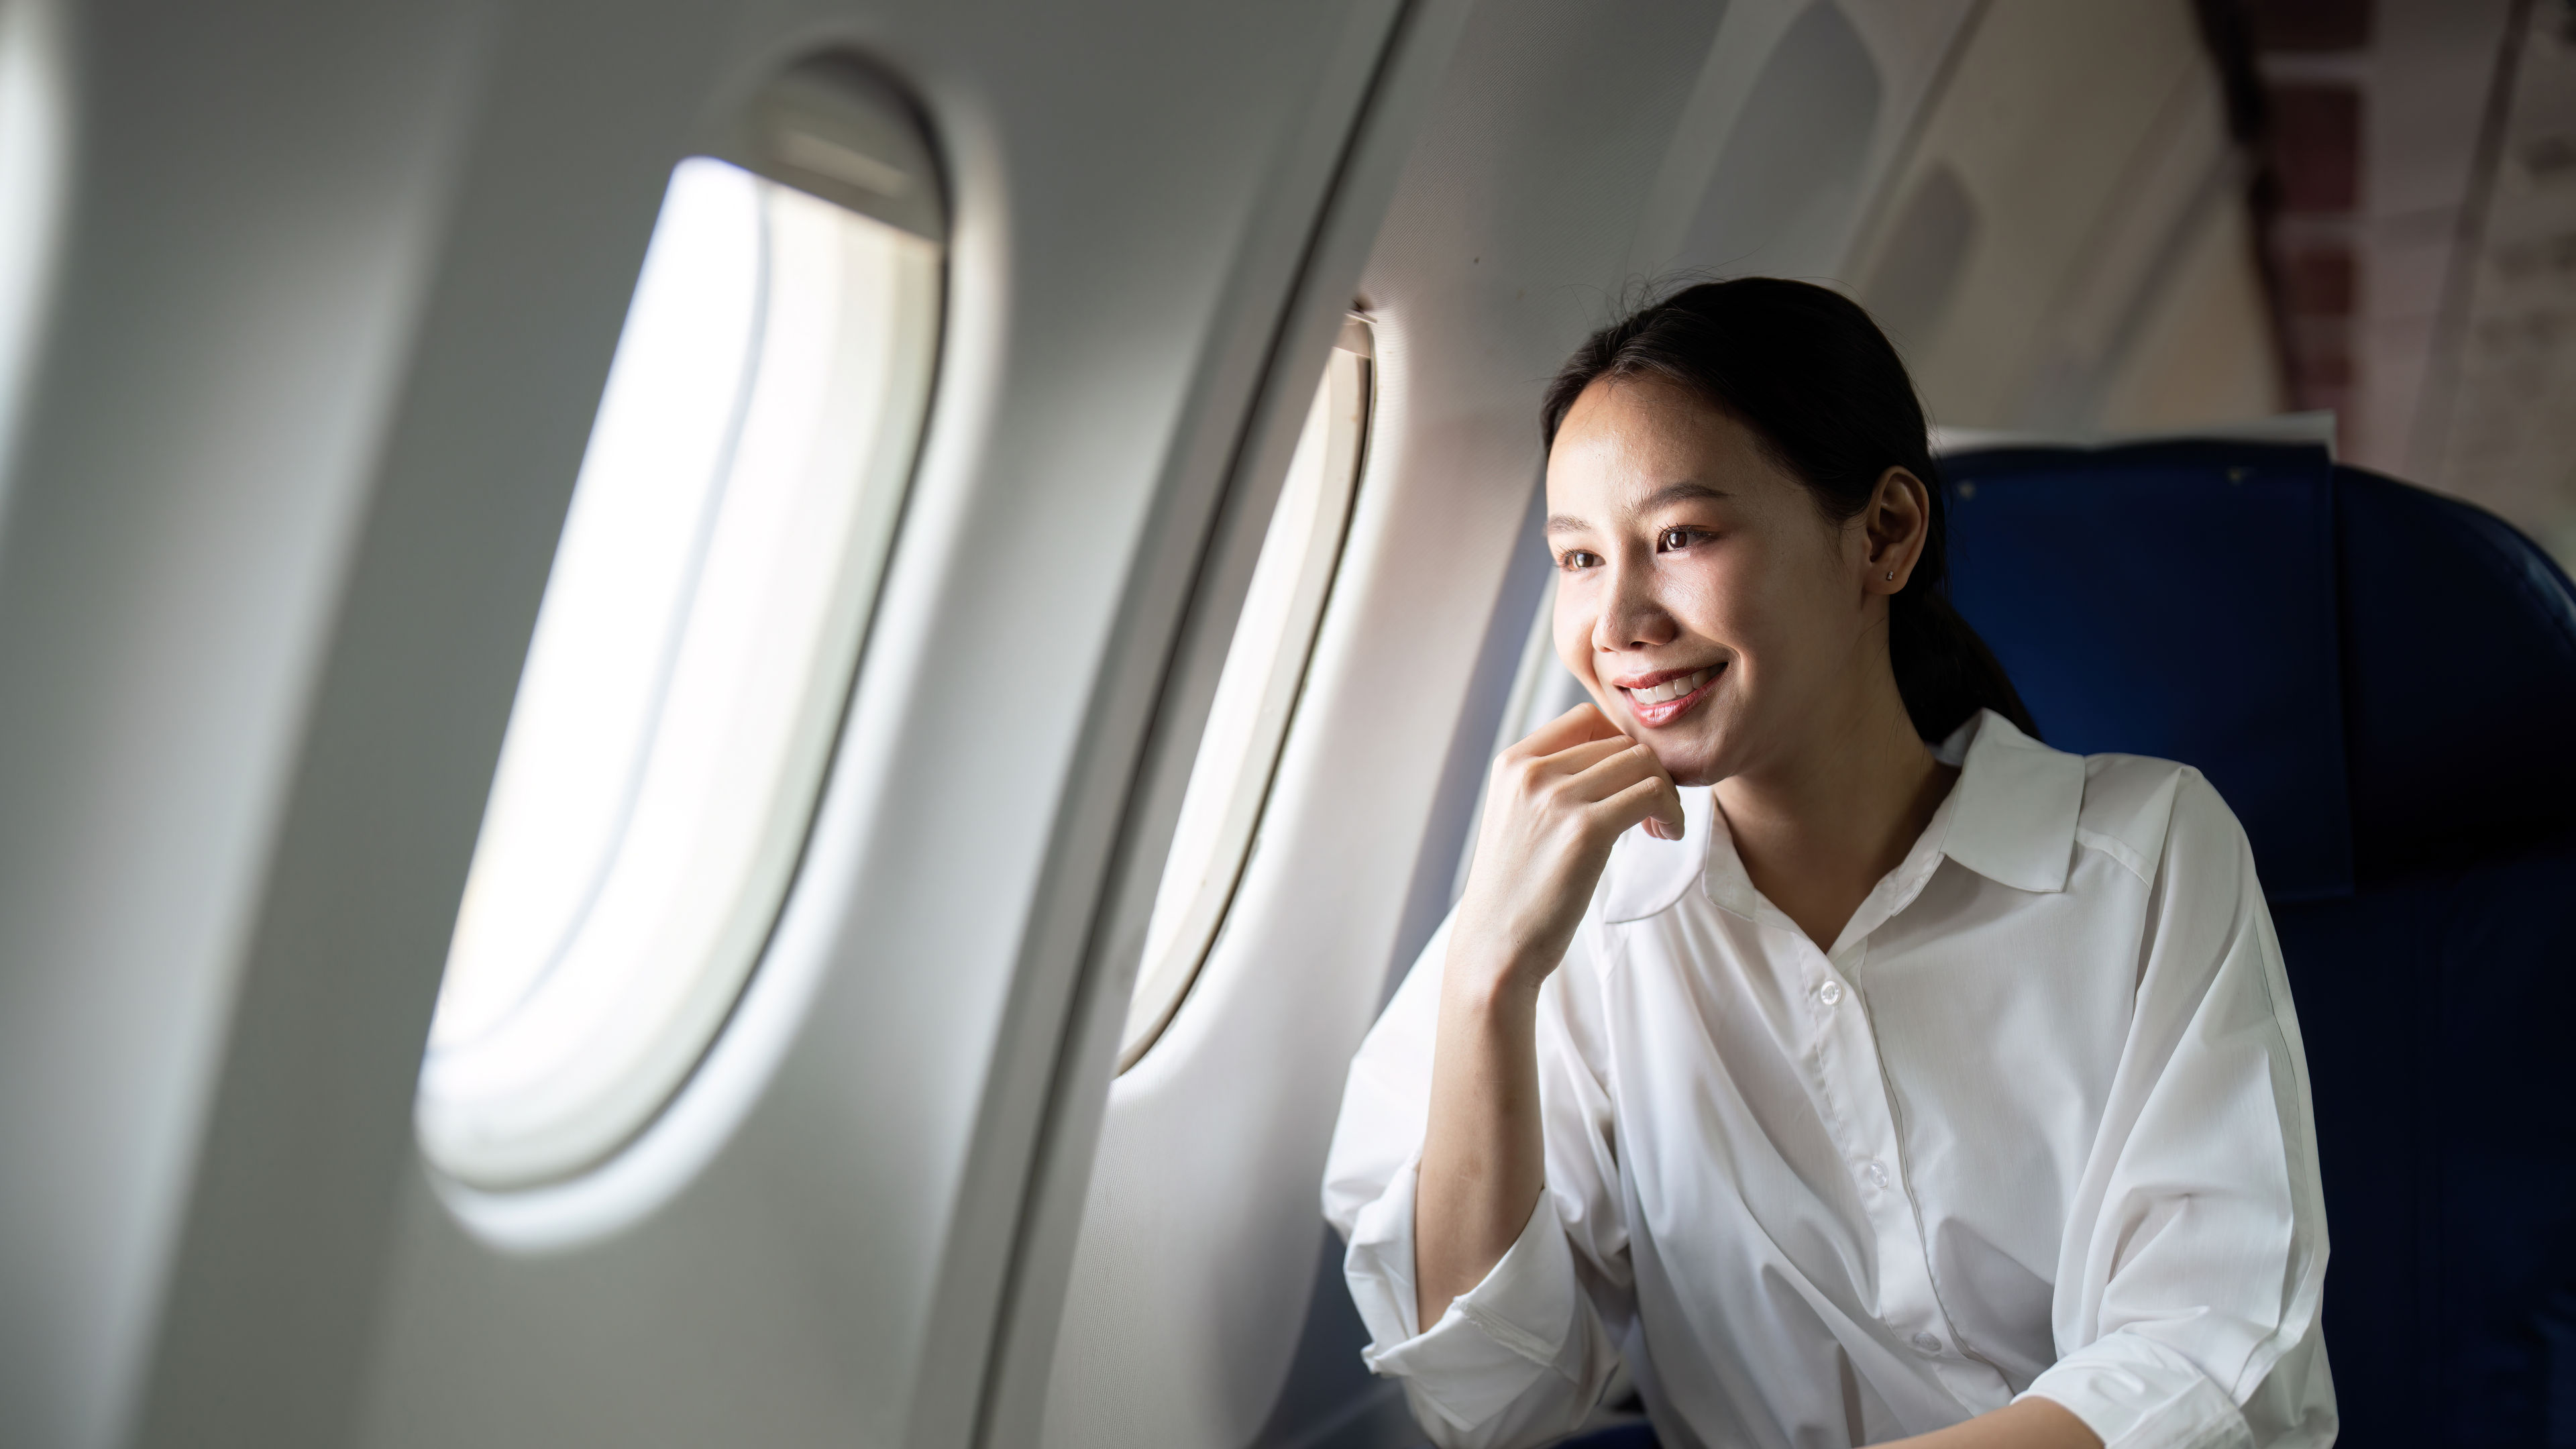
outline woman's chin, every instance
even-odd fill
[[[1697,738],[1663,740],[1650,735],[1647,742],[1657,759],[1677,787],[1692,787],[1713,784],[1724,776],[1715,741]]]

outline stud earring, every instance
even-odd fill
[[[1885,574],[1885,579],[1888,581],[1894,581],[1896,575],[1891,571]]]

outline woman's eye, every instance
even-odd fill
[[[1601,562],[1597,556],[1586,551],[1578,550],[1569,550],[1558,556],[1560,568],[1568,570],[1582,569],[1596,566]]]
[[[1686,548],[1706,537],[1704,530],[1677,527],[1664,530],[1658,536],[1658,550],[1665,551]]]

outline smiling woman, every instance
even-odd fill
[[[1937,740],[1982,707],[1993,708],[2035,737],[2035,726],[2000,665],[1948,602],[1945,503],[1927,482],[1936,479],[1923,410],[1896,354],[1848,301],[1819,287],[1749,278],[1723,287],[1700,288],[1597,334],[1566,363],[1541,408],[1547,436],[1557,440],[1579,406],[1605,410],[1600,430],[1586,430],[1578,459],[1601,449],[1664,451],[1668,456],[1603,456],[1601,465],[1675,480],[1656,490],[1648,505],[1776,506],[1794,499],[1857,544],[1848,526],[1858,520],[1872,543],[1919,531],[1922,540],[1900,567],[1883,568],[1885,646],[1897,689],[1918,737]],[[1694,458],[1719,456],[1733,475],[1785,484],[1737,499],[1688,471]],[[1560,638],[1570,670],[1589,653]]]
[[[2041,745],[2007,677],[1947,602],[1944,516],[1920,407],[1896,354],[1860,308],[1823,288],[1758,278],[1693,288],[1594,335],[1559,374],[1545,405],[1556,653],[1591,697],[1503,752],[1494,766],[1464,894],[1353,1064],[1324,1191],[1377,1372],[1397,1376],[1435,1443],[1490,1449],[1546,1444],[1583,1423],[1627,1350],[1655,1424],[1680,1443],[1918,1442],[1926,1449],[2329,1443],[2336,1424],[2319,1323],[2325,1240],[2302,1050],[2244,832],[2197,773],[2161,760],[2067,755]]]

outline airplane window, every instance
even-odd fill
[[[1363,460],[1372,378],[1371,347],[1365,323],[1347,323],[1309,410],[1250,582],[1189,779],[1156,899],[1122,1039],[1120,1071],[1138,1060],[1174,1015],[1212,947],[1248,857],[1334,573]]]
[[[561,1178],[609,1155],[654,1116],[700,1058],[757,961],[797,863],[834,739],[923,422],[938,333],[943,251],[896,206],[865,215],[828,199],[831,178],[799,189],[727,160],[684,159],[672,173],[583,459],[519,687],[457,921],[421,1078],[415,1118],[426,1155],[467,1185],[502,1190]],[[821,127],[788,128],[763,149],[794,180],[800,153],[889,198],[930,188],[926,158]]]
[[[10,453],[9,441],[25,402],[23,393],[55,261],[70,135],[63,28],[51,5],[0,2],[0,457]]]

